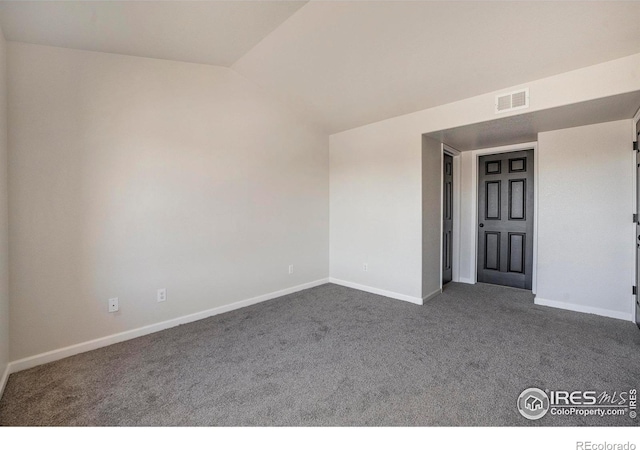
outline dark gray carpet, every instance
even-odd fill
[[[277,425],[410,425],[547,425],[638,425],[628,417],[567,417],[547,416],[536,422],[526,420],[516,411],[516,400],[523,388],[622,390],[640,387],[640,331],[629,322],[535,306],[531,293],[497,286],[450,284],[441,295],[423,307],[330,284],[76,356],[11,375],[0,405],[0,425],[192,425],[196,426]]]

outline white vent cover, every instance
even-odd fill
[[[496,96],[495,103],[495,113],[499,113],[527,108],[529,107],[529,89],[527,88],[521,90],[507,93]]]

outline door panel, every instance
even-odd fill
[[[519,179],[517,180],[509,180],[509,220],[526,220],[526,179]]]
[[[524,273],[526,249],[525,250],[526,235],[521,233],[509,233],[509,264],[508,271],[514,273]]]
[[[484,269],[493,270],[500,270],[500,241],[501,239],[500,232],[485,232],[485,256]]]
[[[636,212],[638,215],[638,221],[636,224],[636,286],[640,288],[640,214],[640,152],[636,152]],[[640,329],[640,295],[636,294],[635,315],[635,321]],[[636,125],[636,139],[639,144],[640,142],[640,120]]]
[[[501,181],[489,181],[485,183],[486,191],[486,195],[487,201],[485,211],[485,220],[500,220],[500,215],[501,207],[500,209],[501,185]]]
[[[443,168],[443,232],[442,243],[443,247],[442,252],[443,257],[442,266],[442,281],[443,285],[452,280],[452,265],[453,247],[452,242],[453,232],[453,157],[444,153]]]
[[[533,150],[482,156],[479,160],[478,199],[478,281],[527,289],[532,288],[533,251]]]

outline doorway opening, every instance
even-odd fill
[[[440,262],[441,266],[441,288],[452,281],[459,282],[460,214],[461,201],[460,190],[460,152],[449,146],[443,144],[441,148],[442,152],[441,165],[441,254]]]
[[[442,218],[442,284],[443,286],[452,281],[453,237],[453,182],[454,178],[453,169],[453,157],[449,154],[445,152],[443,155],[443,176],[442,199],[443,209]]]

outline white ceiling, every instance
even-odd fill
[[[447,103],[640,52],[640,2],[388,2],[310,2],[233,65],[235,70],[304,104],[324,120],[329,131],[334,132]]]
[[[500,89],[640,52],[640,1],[570,2],[519,2],[339,1],[284,2],[280,1],[143,1],[139,2],[103,1],[58,2],[2,1],[0,5],[0,25],[9,40],[64,47],[227,66],[305,110],[331,133]]]
[[[7,40],[61,47],[224,66],[231,65],[307,2],[305,1],[34,1],[1,1],[0,6],[0,24]]]

